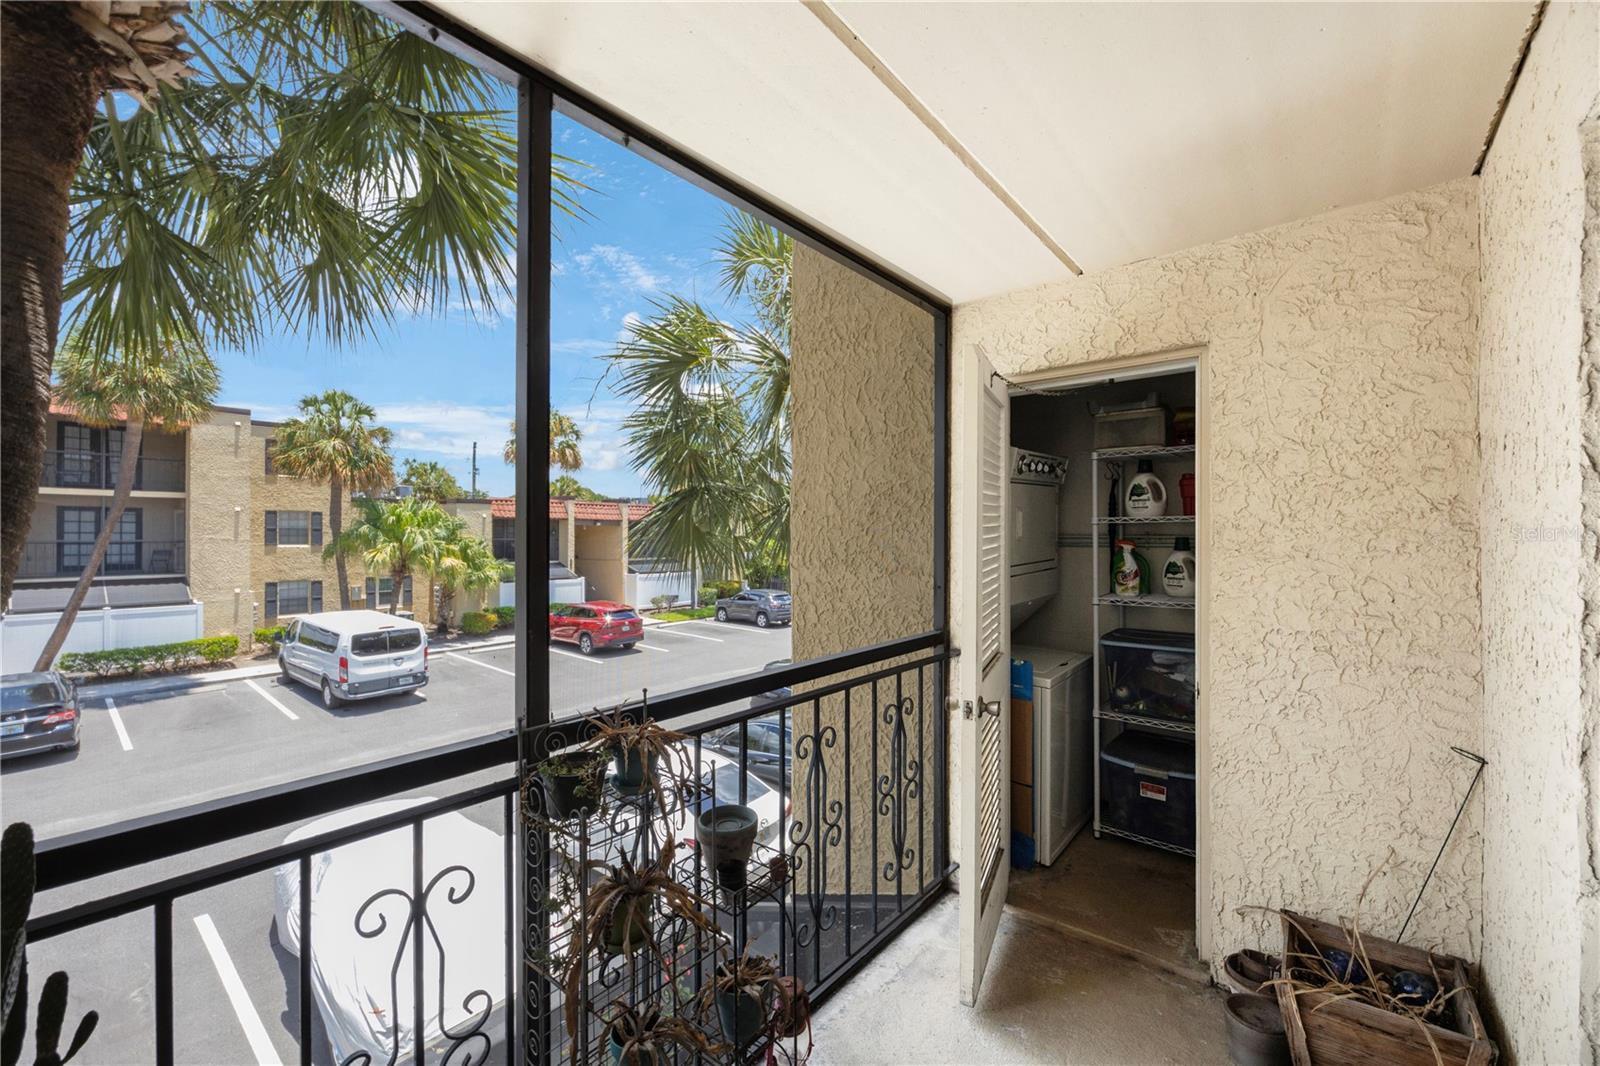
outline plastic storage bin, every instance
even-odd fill
[[[1102,657],[1105,673],[1102,683],[1104,706],[1108,710],[1193,723],[1195,712],[1195,664],[1194,635],[1189,633],[1120,628],[1101,636]]]
[[[1101,754],[1102,822],[1113,828],[1192,851],[1195,845],[1195,789],[1194,750],[1191,745],[1160,736],[1129,729],[1106,745]]]

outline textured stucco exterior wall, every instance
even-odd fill
[[[1580,898],[1595,892],[1593,867],[1585,863],[1584,726],[1580,701],[1583,601],[1581,593],[1583,438],[1596,445],[1596,423],[1585,420],[1580,371],[1585,332],[1580,280],[1585,195],[1579,128],[1600,95],[1600,7],[1557,3],[1548,8],[1481,175],[1482,276],[1480,418],[1482,445],[1482,571],[1485,752],[1492,761],[1485,779],[1483,973],[1509,1055],[1524,1062],[1594,1062],[1593,1029],[1586,1039],[1580,1023],[1580,973],[1596,964],[1593,931],[1579,952]]]
[[[1584,317],[1584,343],[1580,361],[1581,433],[1580,475],[1582,480],[1580,589],[1583,605],[1580,691],[1584,733],[1583,789],[1586,802],[1586,849],[1582,890],[1583,944],[1581,1022],[1591,1062],[1600,1061],[1600,756],[1600,614],[1600,102],[1600,98],[1582,130],[1586,201],[1580,298]]]
[[[591,599],[623,601],[626,593],[625,531],[620,523],[588,526],[577,525],[574,532],[575,571],[586,578],[586,595]]]
[[[944,459],[934,451],[934,317],[856,272],[797,242],[792,273],[792,397],[791,572],[794,610],[793,655],[796,662],[925,632],[933,627],[934,470]],[[798,876],[837,892],[844,884],[843,837],[828,845],[828,826],[852,826],[851,890],[870,895],[874,885],[892,907],[897,877],[905,890],[932,876],[934,728],[941,719],[932,671],[924,668],[881,683],[851,688],[849,712],[842,694],[794,709]],[[904,849],[894,864],[896,814],[903,814]],[[892,764],[896,728],[904,738],[905,764]]]
[[[247,642],[253,622],[252,562],[251,486],[262,465],[247,414],[214,410],[208,419],[190,427],[187,436],[188,505],[186,515],[189,583],[192,596],[204,604],[204,627],[207,635],[238,634]]]
[[[1333,915],[1350,914],[1367,878],[1393,849],[1395,860],[1367,894],[1367,928],[1396,929],[1449,823],[1470,770],[1448,747],[1479,744],[1478,594],[1472,571],[1477,552],[1477,184],[1468,179],[1087,276],[959,306],[953,317],[953,359],[968,358],[979,343],[1001,372],[1012,374],[1201,346],[1203,511],[1202,609],[1209,625],[1200,768],[1210,812],[1209,835],[1202,835],[1200,945],[1214,963],[1239,946],[1278,944],[1277,923],[1237,908],[1259,904]],[[1414,939],[1473,957],[1479,944],[1480,828],[1475,810],[1465,817],[1412,926]]]

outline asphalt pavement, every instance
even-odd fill
[[[273,676],[171,687],[169,683],[83,689],[82,745],[78,752],[27,757],[0,764],[0,800],[6,821],[29,820],[40,839],[479,736],[513,725],[515,648],[438,650],[430,658],[430,685],[417,693],[324,709],[311,688]],[[295,960],[275,935],[272,874],[257,874],[176,901],[173,912],[177,1062],[218,1065],[298,1061],[298,986]],[[637,697],[643,687],[657,694],[751,672],[790,655],[790,630],[694,622],[652,627],[638,648],[586,657],[564,645],[550,647],[552,712],[567,715]],[[154,1061],[152,918],[146,911],[30,946],[31,968],[40,975],[62,967],[72,976],[68,1026],[87,1008],[101,1011],[100,1028],[77,1062],[118,1064]],[[39,913],[280,843],[295,826],[287,825],[198,855],[184,856],[51,894],[34,905]],[[503,806],[496,800],[463,813],[497,833],[503,833]],[[502,871],[481,871],[478,891],[503,892]],[[436,796],[466,786],[470,781],[422,790]],[[326,1061],[326,1044],[318,1038],[314,1058]]]

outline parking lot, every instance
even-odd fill
[[[272,675],[180,687],[87,685],[82,691],[82,743],[80,751],[7,760],[0,778],[6,821],[30,820],[41,839],[471,738],[512,726],[516,655],[514,647],[437,648],[430,657],[430,685],[417,693],[324,709],[313,690]],[[273,928],[273,878],[265,872],[177,901],[173,917],[179,1062],[260,1063],[297,1060],[298,998],[295,958],[279,944]],[[790,655],[790,631],[696,621],[652,628],[636,649],[585,656],[564,645],[550,647],[551,697],[554,713],[568,714],[638,696],[644,687],[657,694],[754,671]],[[129,1064],[153,1060],[151,924],[146,912],[30,947],[40,973],[63,967],[73,976],[69,1021],[90,1006],[102,1012],[101,1026],[81,1061]],[[189,864],[181,858],[54,894],[35,909],[51,909],[178,872]],[[278,844],[295,826],[286,826],[206,855],[207,862]],[[464,812],[473,822],[502,833],[503,810],[497,801]],[[477,891],[500,893],[505,882],[499,871],[483,871]],[[442,785],[427,791],[435,796],[458,786]]]

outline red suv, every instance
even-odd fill
[[[643,621],[631,606],[609,601],[589,601],[585,603],[562,605],[549,613],[549,633],[552,640],[575,643],[584,655],[592,654],[596,648],[613,647],[629,648],[643,639]]]

